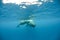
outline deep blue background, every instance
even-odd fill
[[[60,1],[59,0],[54,0],[54,2],[50,3],[49,1],[48,3],[45,3],[39,7],[35,5],[30,5],[30,6],[27,6],[27,8],[26,9],[21,8],[17,5],[16,4],[12,4],[10,3],[10,4],[2,4],[1,0],[0,0],[0,40],[60,40],[60,3],[59,3]],[[34,21],[36,23],[36,27],[35,28],[30,27],[29,25],[20,25],[20,27],[18,28],[16,26],[20,23],[20,20],[22,20],[22,19],[28,19],[28,16],[30,16],[30,15],[35,15],[36,17],[33,18],[34,19]],[[25,5],[26,6],[26,5]]]

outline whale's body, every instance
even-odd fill
[[[34,20],[32,19],[36,16],[32,15],[28,17],[28,19],[21,20],[19,25],[16,27],[20,27],[18,26],[26,24],[29,25],[31,27],[35,27],[36,26]]]
[[[21,20],[19,25],[17,26],[26,24],[32,27],[35,27],[35,24],[33,20],[32,19],[28,20]]]

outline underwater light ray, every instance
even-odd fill
[[[16,5],[24,4],[28,6],[29,5],[36,5],[36,3],[38,7],[39,6],[46,2],[53,2],[53,0],[40,0],[42,1],[36,0],[3,0],[3,4],[11,3],[18,4]],[[26,6],[25,6],[21,6],[19,7],[26,8]]]

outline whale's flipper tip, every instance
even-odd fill
[[[34,24],[30,26],[34,27],[33,28],[37,25]]]
[[[34,22],[30,22],[29,25],[32,27],[36,27],[36,24]]]

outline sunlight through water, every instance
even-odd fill
[[[42,5],[44,2],[53,2],[53,0],[39,0],[41,1],[37,0],[3,0],[4,5],[5,4],[9,3],[13,3],[18,5],[22,4],[27,5],[35,5],[36,4],[38,6]],[[25,6],[21,6],[19,7],[26,8]]]

